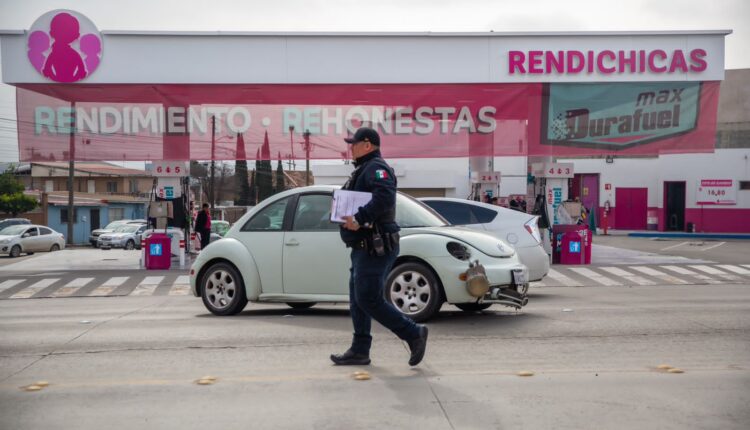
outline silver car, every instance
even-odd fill
[[[8,227],[0,231],[0,254],[7,254],[13,258],[18,257],[23,253],[30,255],[36,252],[41,252],[48,251],[52,252],[60,250],[65,247],[65,240],[63,235],[45,226],[22,224]]]
[[[125,219],[113,221],[103,228],[96,229],[92,231],[90,235],[89,240],[92,246],[97,247],[98,245],[98,239],[101,234],[109,233],[114,232],[115,228],[122,225],[129,224],[145,224],[146,220],[142,219],[138,219],[132,220]]]
[[[97,243],[97,247],[106,249],[111,248],[123,248],[127,250],[140,249],[141,239],[143,232],[148,228],[146,224],[122,224],[114,228],[113,232],[102,234],[98,236]]]

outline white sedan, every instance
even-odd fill
[[[52,252],[60,250],[65,247],[65,240],[63,235],[45,226],[37,225],[21,224],[5,228],[0,233],[0,254],[7,254],[12,258],[20,256],[23,253],[30,255],[36,252],[50,251]]]
[[[550,260],[541,243],[541,236],[537,225],[538,217],[530,214],[476,201],[451,198],[426,197],[419,199],[436,211],[453,225],[461,226],[488,232],[510,243],[518,252],[522,263],[528,267],[530,275],[530,281],[539,281],[548,273],[550,266]]]
[[[340,239],[338,225],[329,221],[334,186],[311,186],[291,190],[272,196],[256,206],[235,223],[223,239],[202,250],[191,267],[190,278],[192,293],[201,298],[207,309],[217,315],[231,315],[242,311],[248,301],[286,303],[295,308],[309,307],[318,302],[348,302],[349,252]],[[528,272],[511,246],[489,234],[447,225],[446,221],[422,203],[400,193],[397,197],[396,220],[401,227],[400,254],[386,280],[385,296],[396,308],[414,320],[423,321],[436,314],[445,301],[468,311],[482,309],[495,303],[519,309],[527,304]]]

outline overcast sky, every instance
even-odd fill
[[[287,31],[448,31],[520,31],[679,30],[730,29],[734,32],[726,38],[725,69],[750,68],[750,0],[436,0],[381,0],[375,1],[341,0],[88,0],[56,1],[52,0],[0,0],[0,29],[27,30],[41,14],[56,9],[73,9],[87,16],[102,30]],[[6,127],[7,122],[0,120],[0,161],[18,161],[17,135]],[[15,118],[14,88],[0,83],[0,118]],[[4,60],[0,52],[0,63]]]

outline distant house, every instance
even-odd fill
[[[106,226],[110,222],[121,219],[141,219],[146,217],[146,209],[154,178],[144,170],[126,168],[105,162],[75,162],[73,186],[74,194],[74,214],[68,214],[68,176],[69,166],[67,162],[35,162],[18,166],[15,170],[17,178],[27,187],[26,194],[36,197],[40,203],[40,208],[33,213],[18,215],[30,218],[34,222],[46,225],[67,236],[68,222],[73,221],[73,244],[87,244],[91,230]]]

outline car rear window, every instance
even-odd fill
[[[463,203],[444,201],[422,201],[425,203],[436,211],[453,225],[459,225],[476,224],[480,222],[472,210],[471,206]]]
[[[485,208],[477,206],[471,205],[466,206],[470,206],[473,213],[478,222],[483,224],[492,222],[498,214],[498,212]]]

